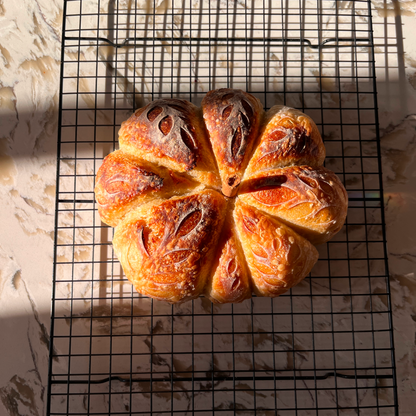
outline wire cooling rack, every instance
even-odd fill
[[[398,415],[395,370],[383,207],[371,11],[370,1],[205,0],[66,0],[64,6],[58,151],[55,254],[47,415],[239,414],[244,415]],[[347,223],[333,241],[319,247],[320,257],[310,276],[286,294],[275,299],[257,298],[234,305],[214,305],[204,298],[173,307],[138,295],[126,279],[111,247],[113,230],[99,221],[94,200],[94,177],[105,155],[117,148],[117,130],[135,109],[158,97],[181,97],[198,104],[208,90],[223,87],[241,88],[257,96],[267,109],[278,103],[302,109],[316,121],[324,139],[327,151],[326,166],[338,174],[350,195]]]

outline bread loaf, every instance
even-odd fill
[[[342,228],[346,217],[348,198],[343,185],[335,174],[322,166],[325,158],[325,148],[316,125],[309,117],[297,110],[282,106],[274,106],[265,114],[258,98],[240,90],[220,89],[209,92],[203,99],[201,109],[184,100],[170,99],[157,100],[138,110],[122,124],[119,134],[120,149],[107,156],[97,173],[95,191],[99,214],[104,223],[116,227],[112,245],[127,277],[139,293],[172,303],[182,302],[204,295],[217,304],[241,302],[253,295],[274,297],[284,293],[307,276],[318,259],[318,253],[314,245],[326,242]]]

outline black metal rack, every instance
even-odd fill
[[[385,232],[371,12],[371,1],[236,0],[64,0],[57,178],[55,251],[47,415],[237,414],[246,415],[398,415],[398,409]],[[138,295],[126,279],[111,249],[112,229],[99,222],[93,191],[95,174],[104,156],[117,147],[117,128],[135,109],[160,96],[181,97],[198,104],[208,90],[223,87],[241,88],[257,96],[267,108],[279,103],[301,109],[315,120],[325,141],[327,152],[326,166],[337,173],[348,190],[350,207],[345,228],[329,243],[319,247],[320,259],[308,278],[285,295],[275,299],[257,298],[234,305],[214,305],[203,298],[181,305],[170,306]]]

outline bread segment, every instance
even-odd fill
[[[117,226],[113,241],[114,250],[123,267],[124,272],[139,293],[158,299],[174,303],[195,298],[200,295],[205,285],[210,268],[213,252],[220,233],[225,212],[226,202],[224,197],[215,191],[208,190],[156,203],[149,207],[142,207],[133,212],[122,222]]]
[[[254,208],[247,206],[237,199],[234,215],[236,225],[247,263],[251,273],[253,291],[259,296],[275,297],[280,295],[296,285],[308,275],[318,258],[318,253],[314,246],[285,225]]]
[[[205,129],[202,123],[202,117],[198,108],[191,103],[184,100],[174,99],[159,99],[136,111],[127,121],[123,122],[119,131],[119,138],[120,148],[138,157],[178,172],[185,172],[198,181],[210,186],[219,188],[220,184],[215,163],[208,142]]]
[[[198,183],[167,170],[135,157],[118,149],[106,156],[97,173],[94,191],[98,207],[98,211],[102,221],[108,225],[115,226],[134,208],[158,198],[172,196],[178,193],[186,193],[197,187]]]
[[[219,243],[216,249],[216,257],[213,264],[214,264],[212,276],[207,283],[205,290],[205,295],[214,303],[239,303],[246,299],[251,298],[251,288],[249,272],[247,268],[243,252],[237,236],[231,211],[229,211],[220,238]]]
[[[236,89],[224,88],[208,92],[202,102],[203,116],[221,176],[223,194],[230,197],[235,195],[253,148],[254,143],[258,135],[259,128],[263,113],[263,108],[259,100],[250,94]]]
[[[253,156],[250,161],[246,171],[245,178],[249,177],[253,174],[259,171],[293,165],[307,165],[316,167],[323,164],[325,157],[325,148],[319,131],[312,119],[305,114],[298,110],[284,106],[274,106],[267,112],[260,136],[259,144],[256,149]]]
[[[314,244],[321,244],[332,238],[341,228],[346,219],[348,197],[344,188],[337,175],[322,166],[315,168],[307,166],[294,166],[257,173],[243,183],[239,197],[244,202],[272,215],[277,217]]]

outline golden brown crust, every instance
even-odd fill
[[[136,111],[127,121],[123,122],[119,131],[119,138],[120,148],[138,157],[179,172],[187,172],[196,179],[211,186],[219,186],[219,181],[216,172],[216,168],[208,144],[205,130],[202,124],[200,111],[195,105],[184,100],[176,99],[159,99]]]
[[[97,174],[95,191],[99,214],[103,221],[116,227],[113,246],[127,277],[141,294],[173,303],[181,302],[204,295],[215,303],[235,303],[251,297],[252,291],[259,296],[276,297],[297,284],[310,272],[319,255],[313,245],[325,242],[341,229],[346,217],[348,199],[345,189],[335,174],[321,166],[325,157],[325,149],[317,127],[309,117],[297,110],[280,106],[273,107],[265,117],[261,104],[255,97],[240,90],[222,89],[209,92],[203,100],[201,110],[185,100],[169,99],[157,100],[138,110],[123,124],[119,133],[120,149],[106,157]],[[223,195],[214,190],[222,188]]]
[[[313,168],[308,166],[294,166],[285,168],[272,170],[258,173],[247,180],[241,185],[239,198],[244,202],[281,219],[296,231],[314,244],[324,243],[334,236],[341,228],[345,221],[348,207],[348,197],[342,184],[336,175],[324,167]]]
[[[272,297],[278,296],[297,284],[307,276],[318,259],[318,253],[314,246],[285,225],[254,208],[245,205],[237,199],[234,216],[240,239],[248,266],[251,272],[253,289],[257,295]]]
[[[196,109],[192,104],[183,100],[171,99],[161,99],[154,101],[143,108],[137,111],[125,122],[123,122],[119,133],[119,140],[122,148],[127,145],[135,146],[140,152],[150,153],[159,158],[165,158],[176,164],[181,171],[187,171],[193,169],[196,165],[199,155],[197,142],[195,128],[191,122]]]
[[[151,297],[175,303],[194,298],[200,294],[204,288],[209,271],[213,248],[220,232],[225,210],[226,202],[224,197],[215,191],[208,190],[183,197],[171,199],[131,213],[124,221],[117,226],[113,242],[114,250],[122,265],[127,278],[132,282],[138,292]]]
[[[253,156],[248,165],[245,177],[248,177],[254,173],[263,170],[283,167],[293,165],[300,165],[319,166],[323,164],[325,157],[325,148],[318,129],[312,119],[300,111],[295,109],[283,106],[274,106],[267,112],[260,136],[260,141]]]
[[[250,157],[253,145],[257,137],[263,111],[263,107],[257,98],[241,90],[224,88],[208,92],[202,101],[202,107],[203,115],[213,149],[220,171],[222,182],[222,193],[227,196],[234,196],[239,185],[245,168]]]
[[[119,150],[112,153],[106,156],[102,164],[98,170],[96,178],[96,183],[94,191],[98,207],[98,211],[102,221],[109,225],[115,226],[126,213],[130,211],[133,203],[144,203],[159,196],[164,185],[165,176],[160,169],[154,168],[147,163],[127,154]]]
[[[239,303],[246,299],[251,298],[251,288],[249,278],[249,274],[245,263],[244,256],[234,229],[232,218],[224,225],[219,243],[216,249],[216,258],[214,262],[214,272],[212,277],[207,283],[205,290],[205,295],[214,303]]]
[[[154,165],[130,155],[118,149],[106,156],[97,173],[94,191],[101,220],[108,225],[115,226],[132,210],[157,198],[167,198],[179,194],[190,192],[197,187],[198,183],[182,175]]]

